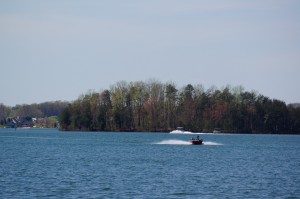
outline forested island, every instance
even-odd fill
[[[108,89],[98,92],[88,92],[72,102],[65,102],[59,101],[28,105],[24,104],[11,107],[0,104],[0,127],[20,127],[29,126],[59,128],[65,131],[121,131],[144,132],[168,132],[179,126],[194,132],[212,132],[215,130],[225,133],[285,133],[300,134],[300,104],[292,104],[286,105],[285,102],[267,97],[254,91],[247,91],[241,86],[232,87],[228,86],[221,89],[214,87],[205,90],[201,84],[193,85],[189,84],[180,88],[173,83],[162,83],[156,80],[150,80],[146,82],[141,81],[133,82],[120,81],[113,85]]]
[[[231,87],[227,86],[221,89],[214,87],[205,90],[202,85],[193,85],[189,84],[179,89],[174,83],[162,83],[156,80],[150,80],[146,82],[140,81],[132,82],[120,81],[113,85],[108,89],[98,92],[90,92],[81,96],[66,107],[60,115],[60,129],[67,131],[121,131],[144,132],[167,132],[179,126],[194,132],[213,132],[215,129],[221,132],[240,133],[300,133],[300,108],[299,104],[291,104],[287,106],[285,102],[275,99],[271,99],[254,91],[245,91],[242,86]]]

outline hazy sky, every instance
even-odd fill
[[[90,89],[97,91],[105,89],[121,80],[132,81],[156,79],[163,83],[172,81],[179,87],[189,84],[203,84],[206,89],[213,85],[219,88],[228,84],[234,86],[243,85],[247,91],[255,90],[268,97],[282,100],[287,103],[300,102],[300,0],[294,0],[153,0],[149,1],[133,0],[124,1],[110,0],[90,0],[86,1],[66,0],[35,0],[0,0],[0,103],[8,105],[37,103],[56,100],[75,100],[80,94],[85,93]]]

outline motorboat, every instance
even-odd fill
[[[192,132],[190,131],[185,131],[183,127],[177,127],[176,130],[171,131],[170,133],[173,134],[192,134]]]
[[[213,133],[221,133],[221,130],[217,128],[213,130]]]
[[[203,140],[198,138],[199,137],[190,139],[190,143],[194,145],[199,145],[203,144]]]

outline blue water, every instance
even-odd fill
[[[79,132],[60,132],[54,129],[0,129],[0,198],[300,198],[300,136],[284,135],[239,135],[205,134],[200,135],[204,140],[204,145],[191,145],[187,142],[191,135],[179,135],[160,133],[101,133]]]

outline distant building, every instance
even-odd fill
[[[15,121],[10,118],[8,118],[6,123],[6,127],[11,128],[16,128],[17,126],[18,125],[14,122]]]
[[[288,105],[291,106],[293,108],[300,108],[300,103],[292,103]]]
[[[31,120],[26,120],[25,118],[15,117],[13,118],[8,118],[7,121],[6,126],[9,128],[24,127],[33,127],[33,121]]]

